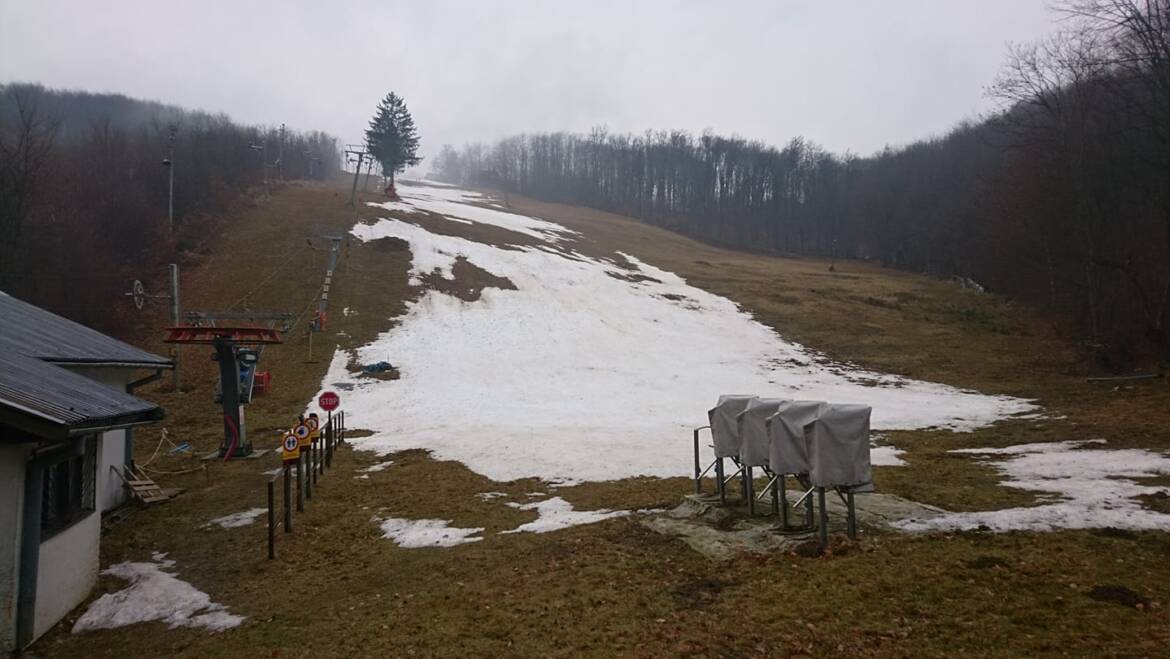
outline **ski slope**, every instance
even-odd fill
[[[576,233],[551,221],[510,213],[476,193],[445,186],[402,186],[402,201],[382,205],[397,216],[355,226],[351,235],[363,241],[392,237],[408,241],[412,254],[412,282],[421,286],[420,274],[436,273],[449,279],[457,256],[513,283],[517,290],[485,289],[480,299],[470,303],[433,290],[424,291],[392,329],[357,351],[358,362],[388,361],[398,367],[402,378],[388,381],[360,377],[345,370],[351,355],[336,353],[322,387],[342,390],[349,425],[374,431],[358,445],[382,453],[414,448],[426,449],[440,460],[456,460],[498,482],[533,476],[562,484],[641,476],[672,477],[692,474],[691,428],[707,424],[705,413],[720,394],[737,393],[870,404],[875,430],[937,428],[966,431],[1036,409],[1028,400],[983,394],[832,363],[812,351],[787,340],[740,309],[732,301],[691,286],[680,277],[620,252],[605,258],[590,257],[572,250]],[[491,245],[432,232],[410,218],[417,210],[436,214],[458,225],[481,222],[513,232],[531,246]]]

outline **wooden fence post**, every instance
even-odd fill
[[[307,450],[303,454],[305,465],[305,499],[311,502],[313,490],[313,471],[314,467],[312,461],[312,444],[310,443]]]
[[[268,559],[271,560],[275,558],[275,528],[276,524],[275,515],[275,478],[270,478],[267,483],[267,500],[268,508],[267,513],[268,529]]]
[[[303,468],[304,456],[303,454],[297,458],[296,468],[297,472],[296,484],[297,496],[297,503],[296,508],[297,512],[304,512],[304,495],[305,487],[303,483],[304,479],[304,472]]]
[[[293,529],[292,512],[291,487],[291,470],[290,466],[286,464],[283,468],[283,499],[284,521],[284,532],[291,533]]]

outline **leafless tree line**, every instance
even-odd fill
[[[79,320],[111,330],[129,280],[162,270],[163,265],[199,248],[208,235],[216,234],[228,209],[263,192],[265,179],[324,179],[340,169],[339,155],[334,138],[319,132],[283,132],[277,128],[238,125],[223,115],[212,115],[115,95],[49,90],[34,84],[0,85],[0,289]],[[175,232],[168,225],[168,170],[162,161],[173,158],[175,173],[174,200]]]
[[[1004,103],[1002,110],[984,121],[959,124],[950,133],[866,157],[837,156],[799,137],[779,149],[755,141],[676,131],[617,136],[599,128],[587,135],[560,133],[514,136],[490,145],[446,146],[433,162],[433,177],[449,182],[495,186],[549,200],[588,205],[630,215],[710,241],[746,248],[870,259],[902,269],[972,278],[997,292],[1053,310],[1105,364],[1120,367],[1141,358],[1170,359],[1170,23],[1170,0],[1076,0],[1059,5],[1062,31],[1044,42],[1012,48],[1001,74],[987,92]]]

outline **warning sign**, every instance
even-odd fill
[[[300,440],[296,434],[289,432],[282,437],[282,459],[285,464],[295,463],[298,459],[300,455]]]
[[[309,427],[311,440],[315,440],[319,438],[320,428],[319,430],[320,422],[318,418],[315,414],[311,414],[306,420],[306,423]]]
[[[311,430],[307,424],[301,423],[293,428],[292,433],[298,438],[300,447],[302,449],[307,449],[311,443]]]

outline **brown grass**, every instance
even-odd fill
[[[986,654],[1156,655],[1170,643],[1164,595],[1170,587],[1170,537],[1162,533],[1067,532],[1040,534],[870,535],[819,558],[744,556],[719,565],[627,518],[540,535],[498,535],[536,516],[507,506],[549,486],[534,479],[501,484],[417,450],[396,454],[391,468],[356,480],[356,469],[381,458],[344,449],[289,535],[279,535],[277,561],[264,560],[264,526],[201,529],[210,518],[263,504],[264,471],[276,459],[209,464],[207,472],[159,477],[165,485],[189,488],[187,494],[167,504],[136,511],[102,539],[102,564],[147,559],[152,551],[168,551],[179,575],[248,619],[242,627],[219,634],[147,624],[81,635],[67,633],[80,609],[33,648],[43,656],[746,656],[750,655],[899,656]],[[975,461],[945,452],[953,447],[1106,436],[1112,445],[1170,448],[1170,397],[1164,383],[1115,389],[1086,386],[1074,354],[1044,320],[997,298],[863,263],[780,259],[716,249],[618,216],[508,196],[514,209],[557,221],[586,234],[581,249],[603,254],[619,248],[737,302],[780,331],[840,360],[982,390],[1035,397],[1064,419],[1012,422],[967,435],[939,432],[889,433],[911,465],[877,470],[878,488],[965,510],[1029,504],[1032,495],[998,486],[995,475]],[[185,270],[184,295],[187,309],[221,310],[255,287],[247,304],[254,309],[299,312],[310,304],[323,276],[323,240],[310,251],[305,237],[345,231],[355,218],[341,186],[289,186],[233,221]],[[406,284],[410,253],[401,240],[349,244],[333,285],[330,331],[315,336],[311,360],[303,324],[263,355],[262,366],[274,373],[276,391],[250,405],[247,418],[257,444],[269,445],[318,389],[333,348],[358,347],[388,328],[418,291]],[[215,375],[204,349],[184,352],[187,391],[178,395],[159,385],[146,393],[166,406],[172,435],[209,452],[219,443],[216,406],[210,400]],[[656,507],[672,504],[691,487],[686,479],[631,479],[555,490],[582,509]],[[446,549],[405,550],[382,538],[374,517],[445,518],[456,526],[485,528],[484,541]],[[1089,596],[1097,588],[1128,589],[1152,603],[1141,610]],[[469,268],[458,272],[459,290],[471,295],[496,283]],[[151,465],[169,472],[197,466],[197,459],[168,456]],[[150,457],[158,429],[138,433],[138,459]],[[523,237],[484,228],[480,240],[519,244]],[[436,230],[463,231],[464,226],[432,218],[410,218]],[[157,343],[162,318],[155,318],[142,336]],[[292,264],[258,289],[263,276],[285,262]],[[504,491],[507,498],[484,502],[476,493]],[[122,582],[103,579],[102,590],[119,589]],[[360,219],[377,215],[359,207]]]

